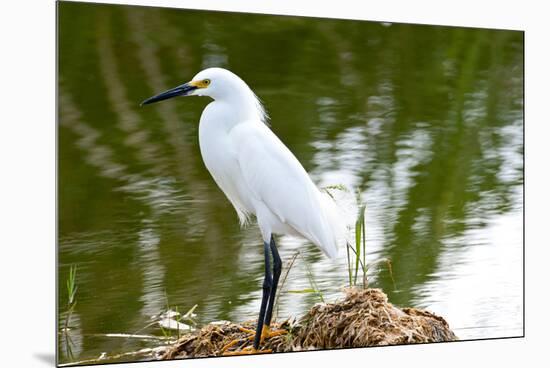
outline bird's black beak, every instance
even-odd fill
[[[171,89],[149,98],[143,101],[140,105],[145,105],[157,102],[178,96],[184,96],[189,95],[189,93],[198,88],[190,84],[191,83],[186,83]]]

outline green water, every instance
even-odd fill
[[[426,308],[445,317],[461,339],[523,335],[523,32],[488,30],[148,8],[59,3],[59,127],[58,131],[59,227],[59,306],[62,322],[67,298],[65,283],[71,265],[77,265],[77,304],[71,320],[72,357],[60,346],[60,363],[151,347],[151,342],[100,336],[107,333],[140,333],[163,335],[157,326],[146,327],[151,317],[171,306],[185,312],[195,304],[198,324],[223,319],[241,321],[258,317],[264,259],[257,225],[240,230],[236,214],[203,165],[197,139],[198,120],[208,98],[175,99],[143,108],[138,104],[147,97],[191,79],[201,68],[223,66],[241,76],[262,99],[271,117],[271,128],[295,154],[319,186],[341,183],[360,191],[367,204],[367,245],[370,286],[383,288],[395,305]],[[326,301],[339,298],[348,276],[345,256],[336,261],[327,260],[315,247],[299,239],[280,237],[279,248],[284,263],[301,250],[285,284],[277,316],[300,315],[320,299],[315,294],[287,292],[309,288],[307,263]],[[392,261],[393,278],[381,262],[385,258]]]

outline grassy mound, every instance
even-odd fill
[[[317,304],[297,322],[288,320],[276,326],[286,330],[288,334],[269,338],[261,345],[261,349],[270,349],[274,352],[278,352],[374,346],[451,341],[457,339],[444,319],[429,312],[412,308],[399,309],[388,302],[386,295],[380,289],[359,289],[353,288],[345,290],[345,297],[343,301],[325,304]],[[195,332],[182,336],[174,345],[167,347],[164,353],[160,355],[160,359],[174,359],[213,356],[221,356],[223,347],[233,340],[239,339],[239,343],[229,350],[236,350],[252,344],[247,333],[241,331],[240,327],[255,329],[255,321],[249,321],[241,324],[227,322],[210,324]]]

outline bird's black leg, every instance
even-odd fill
[[[273,330],[270,329],[270,325],[277,288],[277,285],[280,277],[282,266],[282,262],[277,250],[273,236],[271,236],[270,243],[264,242],[265,272],[263,287],[263,292],[258,322],[255,335],[253,336],[254,342],[252,347],[246,348],[240,351],[233,351],[227,352],[226,350],[241,340],[234,340],[222,348],[223,355],[237,355],[263,353],[271,353],[272,349],[259,350],[259,346],[264,339],[289,333],[285,329]],[[271,272],[270,261],[270,249],[273,257],[273,273]],[[245,332],[249,332],[249,330],[243,328],[241,331]]]
[[[261,339],[262,332],[265,318],[266,314],[266,306],[268,302],[270,293],[272,289],[273,281],[270,264],[270,260],[269,251],[270,245],[264,241],[265,272],[263,287],[263,292],[258,322],[256,333],[253,346],[255,350],[258,350]]]
[[[277,288],[282,268],[282,262],[277,249],[273,236],[271,236],[270,244],[270,248],[272,253],[273,259],[273,279],[272,286],[270,291],[268,307],[265,315],[265,319],[264,323],[268,328],[270,326],[274,304],[276,293]]]

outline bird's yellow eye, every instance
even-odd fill
[[[189,84],[190,85],[197,88],[205,88],[209,86],[211,82],[211,80],[209,79],[202,79],[204,80],[192,81],[188,82]]]

